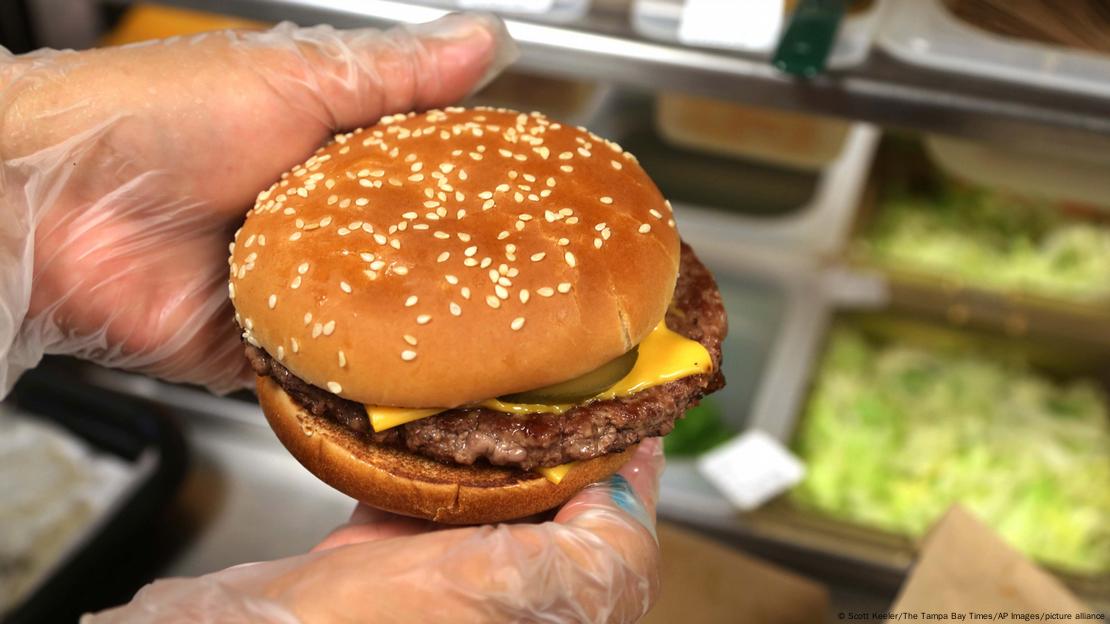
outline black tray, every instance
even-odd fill
[[[167,414],[140,400],[82,383],[65,363],[48,362],[22,378],[6,401],[30,414],[63,427],[102,453],[113,455],[139,468],[137,479],[90,528],[76,548],[70,549],[46,579],[39,583],[25,599],[0,617],[5,624],[75,621],[81,613],[101,609],[126,600],[149,576],[143,565],[135,566],[149,546],[147,536],[181,484],[186,468],[186,448],[180,427]]]

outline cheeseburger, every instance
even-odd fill
[[[229,292],[256,377],[259,401],[278,438],[304,466],[330,485],[369,505],[402,514],[450,523],[484,523],[525,516],[559,506],[584,486],[614,473],[645,437],[666,435],[689,407],[724,384],[719,365],[727,320],[714,279],[678,235],[670,206],[630,153],[586,130],[506,109],[450,109],[387,117],[372,127],[341,135],[260,195],[231,247]]]

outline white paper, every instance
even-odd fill
[[[553,8],[555,0],[458,0],[458,5],[465,9],[475,9],[492,10],[517,13],[528,13],[535,14],[546,13]]]
[[[769,52],[775,46],[784,22],[784,0],[685,0],[678,30],[679,41],[685,44],[726,48],[756,52]]]
[[[764,431],[753,429],[744,433],[700,458],[698,462],[698,469],[734,506],[744,511],[752,510],[789,489],[803,478],[805,473],[805,465],[776,439]]]

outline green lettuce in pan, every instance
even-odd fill
[[[933,275],[987,289],[1085,301],[1110,298],[1110,223],[1094,214],[1082,214],[1076,206],[1062,206],[1049,202],[1029,199],[953,181],[924,163],[918,146],[896,142],[886,146],[878,172],[880,178],[875,213],[858,247],[871,260],[894,269]]]
[[[807,477],[790,495],[800,505],[855,523],[910,536],[920,536],[952,503],[963,503],[1019,549],[1038,560],[1059,569],[1088,574],[1110,572],[1110,414],[1107,397],[1092,380],[1059,383],[1018,364],[1001,363],[971,351],[956,354],[874,342],[857,330],[840,326],[832,335],[796,440],[796,448],[807,464]]]

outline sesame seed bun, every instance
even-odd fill
[[[406,407],[453,407],[564,381],[594,369],[637,345],[663,317],[675,287],[680,246],[669,206],[630,153],[590,132],[504,109],[449,109],[387,118],[371,128],[341,135],[258,197],[232,247],[229,289],[245,339],[269,353],[300,378],[345,398],[367,404]]]
[[[257,388],[259,399],[267,419],[280,440],[301,463],[325,483],[366,504],[395,513],[451,524],[471,524],[488,523],[529,516],[562,505],[585,486],[614,474],[630,457],[637,447],[577,463],[558,485],[536,473],[490,466],[447,465],[397,448],[367,443],[351,430],[325,418],[312,415],[296,404],[280,386],[269,377],[257,377]]]

